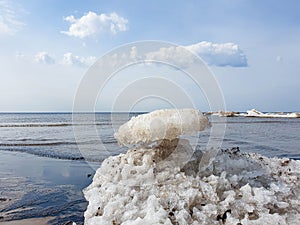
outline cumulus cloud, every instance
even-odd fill
[[[223,43],[221,44],[203,41],[196,44],[185,46],[180,47],[176,47],[160,48],[159,51],[151,52],[146,55],[146,59],[150,60],[167,61],[182,67],[186,67],[195,61],[195,57],[188,52],[181,47],[183,47],[199,56],[208,64],[222,67],[226,66],[237,67],[247,67],[247,59],[245,55],[238,45],[231,43]]]
[[[83,57],[76,55],[70,52],[65,53],[63,56],[56,60],[52,55],[47,52],[43,51],[37,53],[34,57],[34,61],[38,63],[50,65],[58,64],[57,65],[69,66],[86,67],[90,66],[96,61],[96,57],[93,56]],[[17,53],[16,58],[19,60],[23,60],[27,59],[25,55],[21,53]]]
[[[61,64],[69,66],[77,66],[84,67],[92,65],[96,60],[96,57],[91,56],[87,57],[83,57],[77,56],[70,52],[63,54],[63,59],[61,63]]]
[[[214,65],[223,67],[224,66],[241,67],[245,67],[248,65],[246,56],[243,52],[239,47],[239,46],[233,43],[221,43],[221,44],[204,41],[203,41],[196,44],[185,46],[187,49],[193,52],[201,57],[210,65]]]
[[[179,46],[177,47],[172,47],[174,46],[170,47],[167,47],[161,48],[157,51],[147,53],[145,59],[148,60],[163,61],[168,62],[175,65],[182,67],[186,67],[193,63],[195,59],[195,57],[183,48]]]
[[[21,29],[26,24],[22,23],[18,17],[18,15],[22,14],[24,11],[20,6],[15,4],[11,1],[5,0],[0,0],[0,35],[12,35],[14,34]]]
[[[54,57],[50,56],[49,53],[48,53],[44,51],[40,52],[39,52],[35,55],[34,60],[39,63],[48,64],[48,65],[56,63],[55,62],[55,61]]]
[[[128,30],[127,26],[128,20],[120,16],[116,13],[104,14],[99,14],[90,11],[85,15],[80,18],[75,18],[72,14],[63,19],[71,24],[68,31],[62,31],[62,33],[79,38],[83,38],[94,35],[104,32],[109,32],[115,34],[118,32]]]

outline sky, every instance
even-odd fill
[[[185,1],[167,0],[163,1],[115,0],[108,1],[100,0],[75,0],[69,1],[47,0],[0,0],[0,112],[17,112],[72,111],[74,98],[80,85],[90,66],[107,53],[127,44],[147,40],[156,40],[175,44],[184,47],[203,59],[213,74],[223,94],[227,110],[243,111],[255,108],[261,111],[300,111],[299,91],[300,87],[300,69],[299,65],[300,53],[300,2],[296,0],[213,0],[209,1],[197,0]],[[95,109],[99,111],[110,111],[114,100],[114,95],[134,81],[153,76],[159,77],[180,84],[180,89],[188,92],[196,106],[204,111],[209,110],[209,104],[204,94],[194,88],[192,83],[178,71],[164,66],[144,65],[121,70],[110,82],[99,96]],[[145,111],[172,106],[172,102],[162,98],[141,98],[131,109],[139,111]],[[156,53],[150,52],[147,57],[167,60],[181,52],[158,49]],[[185,101],[179,97],[175,107],[185,107]],[[175,91],[166,87],[165,92]]]

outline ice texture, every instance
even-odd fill
[[[124,154],[110,157],[104,160],[101,166],[95,173],[92,184],[84,190],[85,197],[89,203],[85,215],[85,225],[149,225],[163,224],[168,225],[205,224],[209,225],[232,224],[260,224],[300,224],[300,162],[285,158],[270,158],[254,153],[241,153],[237,147],[229,150],[221,150],[205,169],[198,168],[205,153],[197,150],[191,158],[184,164],[177,163],[180,156],[191,147],[188,141],[176,138],[171,140],[165,139],[153,146],[137,146],[130,149]],[[147,118],[147,115],[141,118]]]
[[[134,117],[129,121],[120,127],[118,131],[114,135],[120,145],[126,145],[124,146],[139,144],[149,144],[153,142],[165,139],[168,140],[172,140],[176,138],[180,135],[187,134],[191,134],[195,132],[204,130],[209,124],[207,117],[202,114],[199,110],[193,109],[167,109],[161,110],[154,111],[150,113],[141,115]]]
[[[105,225],[112,224],[132,225],[137,224],[183,224],[234,224],[300,224],[300,187],[299,182],[300,162],[288,159],[269,158],[256,154],[240,153],[235,150],[221,151],[205,174],[199,174],[197,163],[193,164],[198,158],[192,159],[188,165],[182,168],[172,166],[156,167],[160,162],[164,161],[164,157],[159,147],[150,151],[146,149],[130,149],[126,154],[110,157],[104,161],[95,174],[92,184],[83,191],[89,203],[85,216],[85,224],[92,225],[101,224]],[[202,154],[197,154],[201,158]]]

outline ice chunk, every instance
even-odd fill
[[[216,112],[207,112],[206,115],[210,115],[224,117],[252,117],[271,118],[300,118],[300,113],[295,112],[289,113],[278,112],[272,113],[271,112],[265,113],[259,111],[255,109],[250,109],[252,110],[247,110],[247,112],[246,113],[234,112],[229,112],[231,111],[226,112],[222,111]]]
[[[159,110],[146,114],[141,115],[134,117],[129,121],[120,127],[118,131],[115,133],[115,137],[120,145],[149,144],[153,143],[153,142],[165,139],[170,140],[176,139],[179,136],[185,134],[191,134],[195,132],[204,130],[209,124],[207,117],[202,114],[199,110],[193,109],[168,109],[166,110]]]
[[[253,110],[248,110],[246,115],[244,116],[251,117],[255,117],[272,118],[299,118],[300,116],[300,114],[295,112],[291,113],[263,113],[255,109],[251,109]]]
[[[192,157],[185,158],[191,147],[187,140],[180,140],[176,137],[182,134],[187,134],[203,130],[208,124],[208,120],[199,111],[192,109],[183,110],[161,110],[133,118],[121,127],[115,135],[120,144],[147,144],[158,141],[156,145],[143,145],[130,149],[124,154],[107,158],[96,172],[91,185],[84,190],[84,195],[89,204],[85,214],[85,225],[109,224],[136,225],[151,224],[210,224],[214,225],[225,224],[300,224],[300,161],[288,159],[269,158],[253,153],[241,153],[238,148],[220,151],[205,170],[200,170],[199,166],[206,155],[196,151]]]
[[[251,109],[253,110],[247,110],[247,116],[252,117],[260,117],[264,115],[263,113],[255,109]]]

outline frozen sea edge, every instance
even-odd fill
[[[85,224],[120,224],[124,225],[151,224],[265,224],[300,224],[300,162],[285,158],[268,158],[255,153],[241,153],[238,148],[220,151],[207,168],[198,168],[204,153],[196,151],[191,159],[183,165],[177,162],[178,158],[192,149],[188,141],[177,139],[180,134],[203,130],[208,122],[199,111],[191,109],[181,110],[182,111],[161,110],[148,114],[141,115],[123,125],[116,136],[120,144],[135,143],[147,143],[130,149],[124,154],[107,158],[96,172],[91,185],[84,189],[84,194],[89,204],[85,214]],[[153,136],[157,144],[150,145],[153,132],[140,133],[136,140],[132,134],[141,128],[148,130],[149,126],[145,126],[145,120],[150,126],[157,118],[167,114],[169,119],[163,123],[164,137],[171,137],[157,141],[157,135]],[[192,128],[188,128],[187,124],[197,124]],[[158,123],[154,123],[154,129],[158,129]],[[174,132],[178,135],[170,135],[169,132]],[[180,116],[181,122],[176,121]],[[128,135],[128,131],[131,136],[127,139]]]

